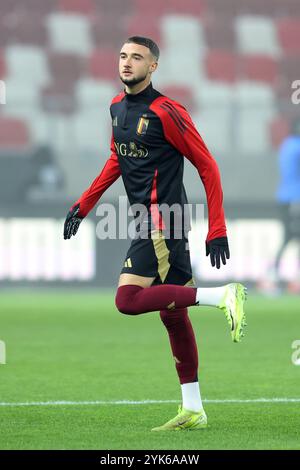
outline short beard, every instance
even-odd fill
[[[136,85],[140,83],[146,79],[147,75],[147,73],[145,76],[137,78],[127,79],[123,79],[120,75],[120,80],[126,85],[129,87],[135,86]]]

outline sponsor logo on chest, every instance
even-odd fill
[[[117,154],[120,156],[125,157],[144,158],[148,156],[148,151],[145,147],[141,145],[131,141],[128,146],[128,143],[122,143],[114,142]]]

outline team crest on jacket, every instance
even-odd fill
[[[136,132],[139,135],[144,135],[146,134],[149,123],[149,119],[145,119],[146,115],[144,115],[139,119]]]

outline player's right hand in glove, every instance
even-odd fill
[[[71,208],[67,215],[64,225],[64,239],[70,239],[72,235],[75,236],[78,230],[80,224],[83,219],[83,217],[79,216],[80,207],[79,204],[77,204]]]

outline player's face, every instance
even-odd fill
[[[157,68],[157,64],[150,51],[147,47],[140,45],[131,43],[127,43],[123,45],[120,53],[119,66],[119,70],[120,78],[122,82],[130,87],[135,85],[147,79],[150,74]]]

